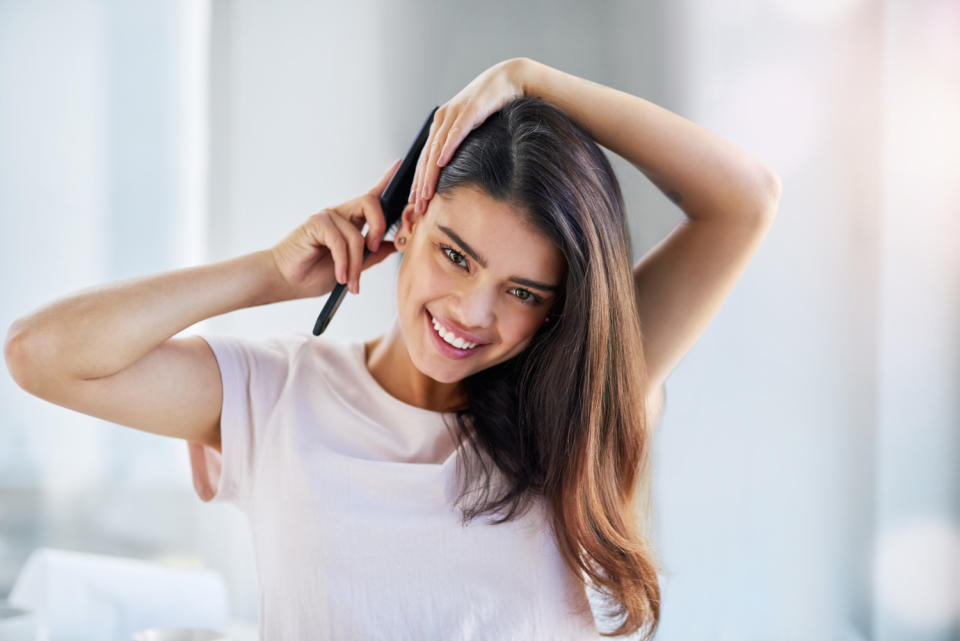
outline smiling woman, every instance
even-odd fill
[[[647,373],[630,262],[630,245],[620,188],[603,151],[564,112],[538,98],[522,97],[507,103],[467,136],[440,174],[436,196],[424,211],[408,204],[393,243],[384,242],[364,267],[380,261],[396,248],[404,250],[397,281],[398,313],[391,331],[371,341],[343,344],[307,334],[282,335],[262,341],[211,334],[170,338],[200,320],[238,309],[331,292],[347,248],[359,255],[364,240],[351,220],[384,191],[389,173],[368,193],[312,216],[270,250],[76,293],[19,318],[8,332],[4,355],[17,384],[38,397],[124,426],[188,440],[194,487],[202,500],[232,502],[248,514],[257,550],[261,637],[381,638],[403,621],[409,638],[508,638],[595,639],[598,631],[585,588],[589,584],[615,606],[596,618],[622,617],[617,635],[645,628],[650,637],[659,616],[659,569],[648,542],[650,430]],[[470,523],[485,512],[496,515],[491,523]]]
[[[659,615],[658,569],[642,527],[649,526],[649,447],[646,375],[631,262],[631,248],[621,191],[609,162],[592,138],[562,111],[539,98],[523,96],[510,101],[467,135],[438,175],[436,194],[424,211],[408,206],[394,242],[405,249],[398,276],[398,319],[391,332],[367,344],[369,371],[391,394],[423,407],[454,408],[457,426],[452,432],[459,445],[469,444],[475,457],[460,456],[457,469],[465,480],[458,506],[472,489],[478,494],[462,512],[464,524],[485,513],[507,512],[494,520],[498,525],[523,515],[537,498],[547,503],[558,549],[573,574],[583,574],[616,604],[606,616],[626,616],[618,633],[654,626]],[[496,492],[492,482],[494,472],[506,482]]]

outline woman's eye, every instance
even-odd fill
[[[467,270],[467,265],[464,255],[445,245],[441,245],[441,249],[447,257],[450,262]],[[533,305],[537,305],[542,301],[541,297],[527,290],[519,288],[514,288],[513,292],[520,292],[524,295],[520,295],[514,296],[524,304]]]
[[[517,292],[521,292],[525,294],[525,296],[517,296],[518,299],[525,304],[536,305],[541,301],[540,297],[525,289],[515,288],[514,291]]]
[[[442,250],[453,263],[464,268],[467,267],[465,259],[463,255],[449,247],[442,246]],[[463,260],[464,264],[460,265],[458,258]],[[456,258],[451,257],[451,254],[453,254]]]

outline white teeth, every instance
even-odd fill
[[[465,340],[448,331],[435,320],[431,317],[434,328],[444,341],[460,349],[471,349],[477,346],[477,344]]]

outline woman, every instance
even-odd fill
[[[607,601],[600,620],[617,619],[609,634],[653,636],[659,620],[658,566],[649,542],[649,451],[665,378],[706,327],[768,230],[779,200],[779,178],[734,145],[645,100],[587,81],[522,57],[490,67],[437,111],[399,230],[389,242],[378,201],[397,163],[369,193],[315,215],[268,251],[76,294],[19,319],[10,329],[4,354],[16,381],[36,396],[116,423],[189,440],[195,485],[202,499],[232,501],[248,513],[258,556],[261,638],[597,638],[583,585],[591,584]],[[213,335],[170,338],[200,320],[240,308],[329,293],[338,281],[358,294],[360,273],[398,249],[404,253],[398,276],[398,316],[388,333],[365,342],[342,343],[298,332],[263,341]],[[688,218],[632,268],[630,242],[617,178],[596,142],[627,158],[683,209]],[[364,242],[374,253],[361,265]]]

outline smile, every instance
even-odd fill
[[[453,332],[449,331],[434,318],[432,319],[434,329],[446,342],[460,349],[471,349],[476,347],[478,343],[469,342],[455,335]]]
[[[428,311],[425,311],[424,317],[428,326],[428,331],[432,335],[434,344],[438,347],[439,351],[452,358],[461,358],[472,355],[484,348],[487,344],[479,344],[463,340],[463,339],[450,332],[436,321]]]

